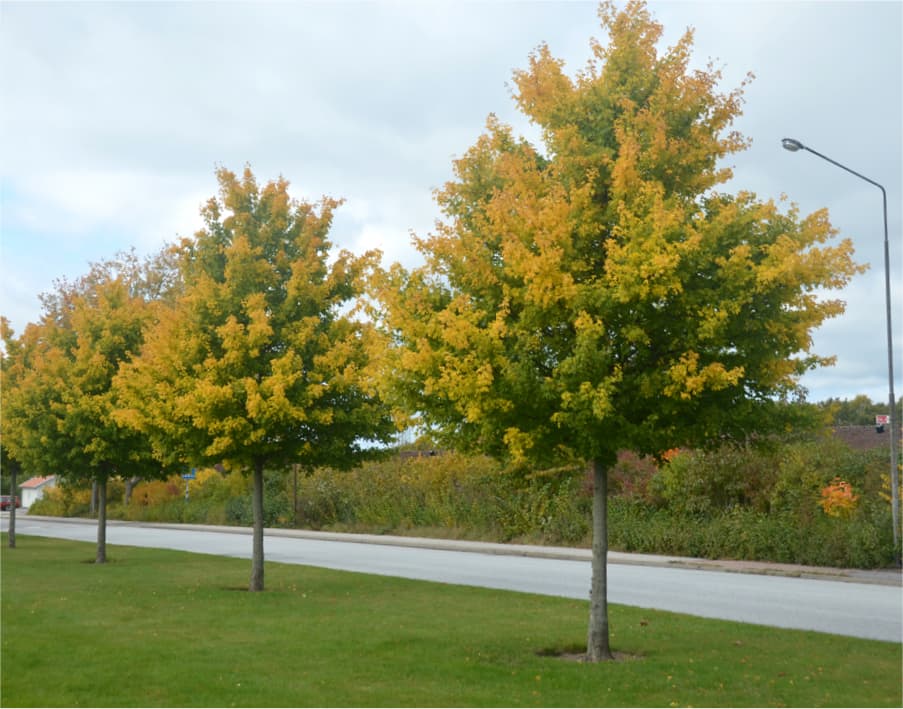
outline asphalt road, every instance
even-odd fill
[[[629,563],[613,563],[613,557],[627,562],[629,554],[609,557],[609,602],[772,626],[818,631],[895,642],[903,641],[903,589],[898,585],[665,567],[651,559],[647,565],[639,555],[630,556]],[[544,548],[514,547],[511,554],[500,552],[500,545],[445,542],[439,550],[426,540],[398,540],[399,546],[377,537],[367,544],[364,537],[349,535],[355,541],[339,541],[288,530],[269,530],[265,539],[266,561],[288,563],[574,598],[588,598],[591,565],[577,553],[559,555],[566,558],[542,558],[550,553]],[[108,544],[166,548],[232,557],[251,558],[250,529],[222,528],[113,522],[108,527]],[[91,542],[96,540],[96,523],[88,520],[58,520],[17,515],[17,534],[64,538]],[[3,529],[9,526],[4,512]]]

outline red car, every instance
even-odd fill
[[[0,498],[0,510],[8,510],[12,505],[14,499],[15,507],[17,508],[21,507],[21,502],[18,496],[2,495]]]

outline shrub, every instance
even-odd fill
[[[152,480],[139,483],[133,490],[129,506],[131,508],[154,507],[175,499],[184,499],[184,481],[178,476],[172,476],[165,480]]]
[[[299,488],[299,493],[297,503],[297,513],[299,524],[303,527],[318,529],[331,524],[352,522],[352,515],[348,501],[344,491],[331,476],[313,476],[302,482]]]
[[[738,505],[749,506],[762,510],[767,509],[768,491],[772,486],[776,477],[775,462],[773,456],[768,450],[748,444],[727,444],[713,451],[683,451],[670,457],[654,477],[650,484],[652,498],[676,512],[691,515],[705,515],[711,511],[728,509]]]
[[[652,482],[658,472],[658,467],[654,459],[650,457],[641,457],[630,451],[622,451],[619,455],[615,465],[609,474],[609,496],[652,503],[657,499],[652,487]],[[679,453],[675,450],[666,460],[671,460]],[[587,474],[588,490],[592,486]]]
[[[818,565],[874,567],[893,562],[886,451],[853,451],[837,440],[771,442],[769,446],[727,446],[711,452],[673,452],[659,468],[653,460],[624,452],[610,475],[609,544],[615,550],[704,557],[761,560]],[[349,471],[320,468],[297,477],[297,506],[293,474],[266,470],[264,524],[269,527],[299,525],[306,528],[574,545],[590,544],[592,489],[583,469],[574,467],[543,471],[508,470],[487,457],[450,454],[407,458],[398,456],[368,463]],[[108,514],[136,520],[251,525],[251,476],[205,469],[189,484],[190,500],[184,501],[185,482],[179,477],[137,485],[128,508],[112,503]],[[52,514],[87,514],[90,490],[54,490],[35,511]]]
[[[343,472],[327,469],[316,469],[299,482],[298,509],[299,520],[304,526],[354,528],[369,531],[393,532],[427,529],[434,534],[444,529],[448,533],[498,540],[529,539],[558,543],[576,543],[585,539],[589,531],[589,503],[581,491],[582,473],[578,469],[528,474],[506,470],[489,458],[451,454],[430,457],[398,458],[366,463],[358,469]]]
[[[290,502],[287,497],[285,487],[285,475],[281,473],[272,471],[265,471],[264,480],[264,518],[263,523],[265,527],[283,527],[290,526],[293,522],[293,516]],[[231,497],[225,502],[224,515],[225,523],[241,526],[252,526],[253,519],[252,494],[245,493],[238,496]],[[243,476],[246,481],[250,484],[250,476]],[[230,478],[241,474],[232,472]]]
[[[83,516],[89,514],[91,499],[91,488],[76,487],[68,484],[64,481],[60,486],[46,489],[42,498],[34,502],[29,509],[30,514],[67,517]]]

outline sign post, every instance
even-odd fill
[[[189,487],[190,481],[196,479],[196,472],[197,468],[191,468],[189,473],[182,474],[181,478],[182,477],[185,481],[185,498],[186,504],[189,500]]]

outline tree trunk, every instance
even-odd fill
[[[587,660],[593,662],[613,659],[609,644],[609,631],[607,601],[607,484],[608,468],[598,460],[591,460],[588,465],[593,479],[593,519],[592,576],[590,599],[590,612],[587,647]]]
[[[106,533],[107,511],[107,482],[105,477],[102,481],[96,483],[97,497],[97,512],[98,516],[97,529],[97,550],[95,563],[99,564],[103,564],[107,562],[106,549]]]
[[[253,521],[252,566],[249,589],[253,592],[264,590],[264,547],[263,542],[264,508],[263,504],[264,490],[264,480],[263,461],[256,461],[254,465],[253,478],[253,492],[252,499]]]
[[[141,482],[142,478],[134,476],[127,480],[125,484],[124,497],[124,506],[128,507],[134,488]]]
[[[15,531],[16,516],[17,480],[17,475],[16,464],[10,465],[11,473],[10,487],[11,499],[8,533],[8,548],[15,548],[16,544]]]
[[[299,465],[296,463],[292,465],[293,473],[293,527],[296,528],[299,526],[298,517],[298,469]]]

